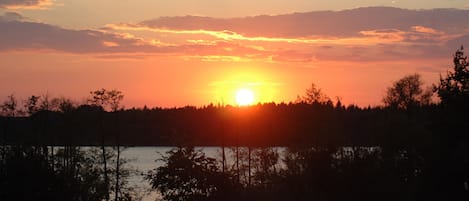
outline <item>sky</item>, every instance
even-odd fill
[[[235,92],[240,89],[253,90],[255,102],[294,102],[313,82],[334,100],[338,97],[346,104],[355,104],[361,106],[379,106],[386,90],[393,82],[408,74],[420,73],[427,87],[437,82],[440,74],[445,74],[451,67],[452,54],[462,45],[469,45],[469,0],[416,0],[397,1],[368,0],[326,1],[296,0],[283,1],[261,0],[256,1],[236,0],[215,1],[207,0],[185,0],[169,1],[147,0],[83,0],[79,1],[63,0],[0,0],[0,100],[11,94],[21,99],[34,95],[64,96],[84,103],[90,91],[102,88],[120,90],[125,94],[124,105],[128,107],[178,107],[187,105],[200,106],[211,104],[235,104]]]

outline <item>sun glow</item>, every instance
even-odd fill
[[[283,84],[277,81],[279,78],[267,70],[271,70],[260,67],[257,69],[234,65],[233,68],[227,68],[214,75],[213,76],[221,79],[212,81],[209,86],[213,88],[210,91],[213,102],[220,105],[243,106],[261,103],[281,102],[279,94],[283,88]]]
[[[252,90],[248,89],[239,89],[236,93],[236,103],[240,106],[244,106],[252,104],[254,101],[254,94]]]

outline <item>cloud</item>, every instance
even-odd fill
[[[0,17],[0,51],[19,51],[52,50],[62,52],[81,54],[102,54],[99,58],[114,58],[120,56],[130,58],[141,58],[138,54],[143,55],[166,54],[173,54],[185,56],[204,57],[206,61],[212,61],[218,59],[223,60],[242,61],[236,57],[246,57],[249,55],[258,55],[263,53],[259,48],[245,46],[241,44],[231,43],[224,41],[217,41],[209,43],[168,44],[155,39],[151,40],[146,40],[130,34],[124,34],[106,31],[86,30],[77,30],[67,29],[43,23],[23,21],[17,21],[22,18],[20,14],[9,13]],[[108,54],[115,54],[114,56]]]
[[[372,38],[376,38],[381,41],[388,41],[399,42],[404,40],[405,32],[397,29],[385,29],[383,30],[372,30],[360,31],[360,34],[366,37]]]
[[[137,38],[129,38],[119,34],[111,33],[107,33],[91,30],[77,30],[65,29],[60,27],[42,23],[23,21],[19,21],[23,19],[20,14],[8,13],[0,18],[0,42],[0,51],[17,50],[36,50],[40,49],[53,50],[74,53],[94,53],[101,52],[144,51],[153,47]]]
[[[221,39],[226,41],[241,40],[247,41],[270,42],[274,42],[297,43],[317,43],[337,41],[337,39],[332,40],[319,38],[314,39],[310,38],[292,38],[270,37],[264,37],[260,36],[252,37],[246,36],[236,32],[226,30],[218,31],[198,29],[199,30],[175,30],[158,28],[154,28],[147,26],[138,25],[120,24],[107,24],[106,28],[115,30],[134,31],[149,31],[161,33],[176,34],[206,35],[208,35],[218,39]],[[193,41],[199,41],[197,40],[190,40]]]
[[[414,27],[419,31],[440,30],[447,33],[456,33],[469,27],[469,25],[462,20],[469,18],[469,10],[444,9],[424,10],[410,10],[386,7],[370,7],[339,11],[320,11],[270,16],[266,15],[240,18],[231,18],[225,19],[195,16],[171,17],[163,17],[151,20],[144,21],[138,24],[140,26],[149,27],[157,29],[172,30],[191,30],[222,31],[228,30],[242,35],[248,37],[268,37],[293,38],[317,36],[330,37],[350,37],[359,36],[361,31],[368,30],[374,30],[395,29],[404,30]],[[426,30],[418,29],[422,27],[428,28]]]
[[[209,52],[210,57],[205,56],[200,60],[207,61],[221,60],[224,61],[232,57],[216,57],[217,53],[223,55],[227,52],[236,56],[243,56],[239,53],[243,51],[246,58],[249,54],[245,52],[256,52],[252,54],[259,54],[254,58],[280,62],[313,62],[317,60],[335,60],[342,59],[354,61],[364,61],[397,60],[421,58],[430,55],[437,57],[448,56],[441,52],[447,50],[447,41],[458,37],[461,35],[447,34],[438,30],[418,25],[409,27],[405,30],[393,29],[369,30],[361,31],[359,36],[347,37],[324,38],[320,37],[287,38],[273,37],[250,37],[234,32],[225,30],[221,31],[201,30],[172,30],[156,28],[140,25],[122,25],[108,25],[107,29],[111,30],[126,31],[149,31],[167,35],[176,35],[173,37],[185,37],[189,39],[185,40],[191,44],[204,45],[209,48],[203,50],[197,49],[200,52]],[[196,40],[202,35],[212,36],[212,39]],[[230,59],[236,61],[242,61],[239,59]],[[194,51],[191,53],[198,53]]]
[[[165,17],[133,24],[109,24],[99,30],[74,30],[43,23],[31,22],[16,13],[7,13],[0,17],[0,51],[21,50],[52,50],[80,54],[102,54],[96,57],[104,59],[119,58],[138,59],[157,54],[174,55],[184,59],[196,59],[208,62],[218,61],[231,62],[241,62],[259,60],[270,62],[298,62],[311,63],[319,60],[328,61],[348,60],[365,62],[374,61],[437,58],[445,58],[456,48],[463,44],[468,44],[469,25],[454,19],[469,18],[469,11],[449,9],[427,10],[406,10],[394,8],[362,8],[342,11],[327,11],[270,16],[262,16],[224,19],[192,16],[178,17]],[[436,14],[441,15],[435,19]]]
[[[443,32],[430,28],[422,26],[413,26],[412,29],[416,31],[416,32],[430,34],[436,35],[440,35],[444,33]]]
[[[14,12],[7,12],[2,16],[0,16],[0,21],[21,21],[25,19],[23,16],[18,13]]]
[[[323,11],[270,16],[266,15],[260,16],[226,19],[195,16],[171,17],[163,17],[134,24],[122,24],[106,25],[109,29],[117,31],[148,31],[163,35],[171,35],[175,37],[185,37],[193,43],[204,44],[209,44],[215,41],[222,41],[241,44],[245,46],[260,47],[264,56],[274,61],[297,62],[312,62],[316,60],[337,60],[342,59],[358,61],[421,59],[428,57],[446,57],[455,41],[465,40],[462,36],[469,33],[469,25],[461,20],[469,17],[469,10],[445,9],[421,10],[412,10],[384,7],[372,7],[338,11]],[[197,38],[205,35],[204,39]]]
[[[381,41],[396,42],[400,42],[405,43],[403,42],[414,43],[437,43],[446,41],[452,38],[458,37],[458,34],[447,34],[442,31],[422,26],[413,26],[406,30],[392,29],[376,30],[372,30],[362,31],[359,33],[366,37],[376,38],[376,39]]]
[[[469,34],[465,34],[451,40],[450,39],[447,43],[447,46],[452,48],[454,51],[462,45],[466,47],[469,47]]]
[[[311,51],[312,52],[305,52],[299,51],[290,50],[286,51],[280,51],[270,56],[271,61],[276,62],[297,62],[306,63],[313,62],[317,61],[316,54]]]
[[[248,62],[252,61],[250,58],[246,57],[235,56],[225,55],[206,55],[202,56],[188,56],[184,57],[185,60],[189,60],[194,59],[203,61],[208,62]]]
[[[13,9],[44,9],[49,7],[53,5],[53,0],[0,0],[0,8]]]

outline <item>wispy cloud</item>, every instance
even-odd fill
[[[75,53],[117,52],[124,51],[129,48],[135,50],[141,49],[142,50],[148,49],[150,45],[142,44],[141,40],[134,38],[130,38],[120,34],[105,33],[103,32],[91,30],[77,30],[67,29],[47,24],[34,22],[20,21],[17,19],[22,19],[20,15],[15,15],[9,14],[4,16],[0,17],[0,39],[0,51],[17,50],[23,50],[46,49]]]
[[[55,4],[53,0],[1,0],[0,3],[0,8],[13,9],[11,10],[18,9],[46,9]]]
[[[432,44],[444,42],[460,36],[460,35],[465,33],[455,34],[448,34],[442,31],[422,26],[412,26],[406,30],[392,29],[372,30],[362,31],[360,32],[363,36],[376,39],[381,44],[386,41],[388,42],[395,43],[395,42],[412,44],[421,43]]]
[[[0,21],[21,21],[25,19],[23,16],[18,13],[14,12],[6,12],[2,17],[0,14]]]
[[[440,31],[430,28],[422,26],[413,26],[412,29],[417,32],[430,34],[437,35],[441,35],[445,33],[441,31]]]
[[[237,41],[260,42],[288,43],[295,44],[313,44],[317,45],[326,44],[344,44],[355,45],[359,44],[384,43],[397,42],[392,38],[387,38],[388,40],[382,40],[386,37],[378,37],[379,41],[377,40],[371,40],[376,37],[363,38],[365,37],[324,37],[318,36],[294,38],[280,37],[266,37],[256,36],[252,37],[248,36],[235,32],[227,30],[217,31],[199,29],[197,30],[174,30],[157,28],[153,28],[148,26],[125,24],[109,24],[105,26],[107,30],[108,29],[123,31],[149,31],[153,32],[170,34],[189,35],[205,35],[212,36],[214,39],[226,41]],[[204,40],[196,40],[192,39],[187,41],[194,42],[199,42],[210,43],[210,41]],[[361,32],[362,35],[369,36],[377,36],[377,34],[373,34],[366,32]]]
[[[359,36],[360,31],[369,30],[397,29],[404,30],[414,26],[420,26],[433,29],[452,32],[457,32],[469,26],[462,20],[469,17],[469,10],[444,9],[424,10],[410,10],[386,7],[373,7],[339,11],[323,11],[269,16],[265,15],[261,16],[238,18],[230,18],[226,19],[195,16],[171,17],[163,17],[151,20],[143,21],[137,25],[158,29],[179,30],[200,30],[219,31],[228,30],[249,37],[257,37],[255,36],[274,38],[278,37],[283,38],[296,38],[316,36],[345,37]]]
[[[184,59],[186,60],[190,60],[194,59],[203,61],[208,62],[249,62],[253,60],[247,57],[236,56],[226,55],[205,55],[203,56],[185,56]]]

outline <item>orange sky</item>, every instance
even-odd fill
[[[58,1],[25,1],[17,0],[15,6],[0,3],[0,94],[3,98],[12,93],[21,98],[32,95],[66,96],[81,102],[86,98],[89,91],[101,88],[118,89],[124,92],[125,107],[157,106],[168,107],[189,105],[202,106],[210,103],[235,104],[235,92],[240,88],[249,88],[254,91],[255,100],[262,102],[292,102],[313,82],[332,98],[341,97],[346,104],[379,105],[385,90],[393,81],[411,73],[421,73],[426,84],[437,83],[439,74],[451,68],[451,56],[460,45],[469,43],[469,25],[461,19],[469,19],[469,11],[452,9],[414,10],[419,5],[407,3],[399,6],[407,9],[380,7],[352,9],[347,10],[334,4],[320,4],[317,9],[301,0],[283,10],[280,3],[269,10],[259,6],[257,13],[270,15],[256,16],[256,6],[248,6],[238,12],[230,11],[223,15],[216,9],[211,10],[204,7],[174,9],[151,16],[144,4],[131,4],[132,8],[142,10],[141,14],[137,11],[122,10],[122,14],[97,14],[80,17],[72,8],[103,8],[103,3]],[[464,8],[462,1],[448,1],[448,7]],[[118,4],[110,6],[116,13],[125,7]],[[181,14],[181,10],[200,16],[189,16]],[[363,6],[379,6],[362,0]],[[68,10],[70,14],[59,18],[59,14]],[[205,5],[219,5],[200,0]],[[439,4],[434,1],[434,7],[444,7]],[[83,3],[89,3],[91,7],[84,7]],[[323,9],[340,11],[314,11]],[[421,8],[433,8],[423,4]]]

